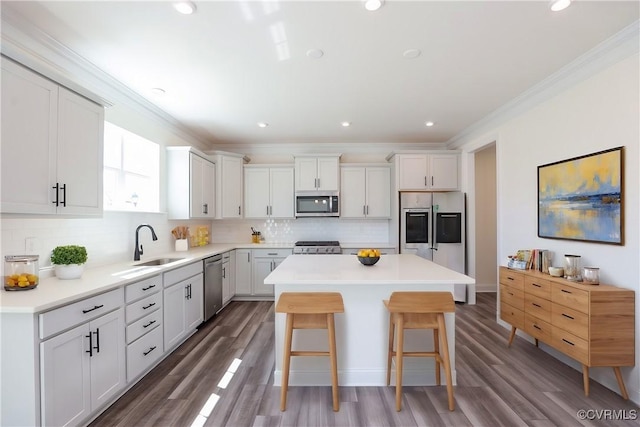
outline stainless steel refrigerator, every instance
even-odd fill
[[[461,192],[445,192],[441,193],[417,192],[400,192],[400,253],[412,253],[466,275],[466,267],[465,194]],[[466,285],[461,284],[454,287],[454,300],[462,302],[466,302]]]

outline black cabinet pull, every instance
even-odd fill
[[[151,320],[150,322],[144,325],[143,324],[143,328],[146,328],[150,326],[155,323],[156,323],[156,320]]]
[[[507,277],[507,279],[513,281],[514,279],[515,278],[509,277]]]
[[[540,289],[541,285],[534,283],[532,283],[532,286],[539,287]]]
[[[568,318],[572,320],[575,320],[575,318],[571,316],[564,313],[563,312],[562,316]]]
[[[575,346],[575,344],[563,338],[562,341],[572,346]]]
[[[149,305],[145,306],[142,307],[143,310],[145,310],[156,305],[156,303],[150,303]]]
[[[89,338],[89,350],[86,350],[85,353],[89,353],[89,356],[92,357],[93,355],[93,347],[92,334],[90,331],[89,335],[84,336],[88,338]]]
[[[156,349],[156,346],[152,346],[154,347],[151,347],[148,351],[144,352],[143,353],[144,357],[145,356],[152,352],[152,351]]]
[[[63,184],[61,188],[62,190],[63,195],[63,199],[61,203],[63,207],[66,207],[66,184]]]
[[[157,285],[151,285],[149,286],[141,289],[144,291],[146,291],[155,287]]]
[[[208,214],[208,204],[204,203],[206,204],[203,204],[203,212],[201,213],[205,214]]]
[[[99,328],[96,328],[96,332],[93,333],[96,335],[96,345],[94,348],[98,354],[100,351],[100,343],[99,332]]]
[[[536,303],[532,303],[532,305],[536,307],[541,308],[541,306],[540,305]]]
[[[533,327],[538,330],[541,330],[541,328],[537,325],[534,324]]]
[[[85,314],[98,309],[104,307],[104,305],[97,305],[93,307],[93,308],[85,310],[82,310],[83,314]]]
[[[57,182],[56,185],[51,188],[55,190],[55,199],[52,203],[56,205],[56,207],[59,206],[59,185]]]
[[[226,278],[226,267],[223,267],[222,271],[222,275],[223,279]]]
[[[573,293],[564,289],[561,289],[561,293],[562,292],[570,294]]]

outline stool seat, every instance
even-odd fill
[[[450,412],[456,409],[453,394],[452,379],[444,313],[455,312],[455,304],[451,292],[393,292],[389,300],[382,301],[390,313],[387,373],[387,385],[390,384],[392,358],[396,356],[396,410],[400,412],[402,397],[402,374],[404,357],[435,357],[436,381],[437,385],[441,385],[440,370],[440,363],[444,365],[447,384],[448,402]],[[433,329],[434,351],[417,351],[407,352],[403,351],[405,329]],[[394,352],[394,341],[397,332],[397,342],[396,349]]]
[[[344,307],[342,295],[336,292],[282,292],[279,297],[275,309],[275,313],[286,313],[285,344],[283,362],[281,393],[281,411],[286,411],[286,404],[291,356],[329,356],[331,365],[332,383],[333,411],[339,411],[338,384],[334,313],[344,313]],[[328,329],[329,351],[291,351],[293,329]]]

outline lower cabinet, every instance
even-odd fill
[[[124,310],[120,308],[40,343],[41,363],[42,423],[47,426],[52,425],[71,425],[78,424],[92,412],[108,402],[114,396],[125,387],[125,369]]]
[[[235,271],[236,295],[243,296],[252,295],[252,282],[253,278],[252,273],[252,251],[249,249],[236,249],[235,261],[236,265]]]
[[[164,351],[168,351],[189,336],[204,319],[203,282],[202,261],[184,267],[164,273],[163,307],[164,313]]]
[[[223,254],[222,270],[223,278],[223,291],[222,289],[223,300],[222,304],[224,306],[232,299],[236,292],[235,279],[236,268],[235,261],[235,251],[230,251]]]
[[[274,296],[274,292],[273,285],[265,285],[264,280],[287,256],[292,254],[292,250],[288,249],[281,249],[277,250],[273,249],[253,249],[253,259],[252,272],[253,276],[252,283],[252,295],[265,296]]]

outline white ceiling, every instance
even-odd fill
[[[576,1],[564,12],[550,12],[548,1],[388,1],[378,12],[367,12],[360,1],[238,1],[196,1],[197,12],[190,16],[178,14],[170,2],[144,1],[1,2],[3,11],[11,9],[181,122],[192,134],[206,141],[248,143],[275,142],[321,143],[330,142],[443,143],[635,21],[640,17],[638,1]],[[325,54],[321,59],[309,58],[306,51],[320,48]],[[422,51],[418,58],[407,59],[402,54],[410,48]],[[167,92],[162,98],[152,95],[151,89],[159,86]],[[258,128],[257,121],[270,123],[265,129]],[[348,129],[341,126],[342,120],[353,123]],[[428,120],[436,122],[434,127],[425,127]]]

